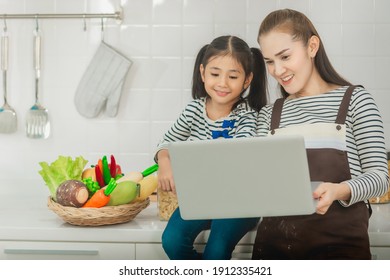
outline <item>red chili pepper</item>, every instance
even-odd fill
[[[105,185],[102,172],[100,169],[99,165],[96,165],[95,168],[96,181],[97,181],[100,187],[104,187]]]
[[[110,161],[110,171],[111,177],[115,178],[117,174],[117,169],[115,157],[112,155],[111,154]]]

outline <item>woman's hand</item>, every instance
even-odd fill
[[[168,150],[163,149],[165,150],[160,150],[157,155],[158,165],[159,165],[158,176],[158,187],[159,187],[164,191],[171,191],[175,193],[176,193],[175,185],[174,183],[173,176],[170,159],[168,151]]]
[[[328,183],[324,182],[319,185],[313,193],[313,198],[318,199],[318,202],[316,212],[318,214],[325,214],[328,210],[332,203],[336,200],[349,200],[351,195],[350,187],[345,183],[336,184],[332,183]]]

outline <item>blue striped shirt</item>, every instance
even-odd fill
[[[166,149],[169,142],[182,141],[189,141],[213,139],[212,131],[221,132],[221,133],[225,131],[228,136],[232,138],[251,137],[257,136],[256,135],[258,112],[252,109],[245,103],[239,104],[227,117],[216,120],[212,120],[207,117],[206,108],[206,101],[205,97],[200,99],[192,100],[184,109],[178,118],[171,127],[165,134],[157,147],[157,151],[162,149]],[[224,125],[224,121],[229,121],[231,125],[227,127]]]

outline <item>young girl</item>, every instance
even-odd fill
[[[319,35],[310,20],[300,12],[288,9],[273,11],[265,18],[260,27],[258,39],[269,73],[279,82],[283,97],[270,106],[264,106],[259,115],[259,135],[271,137],[275,135],[302,134],[305,139],[311,180],[323,182],[313,191],[313,197],[318,199],[317,210],[313,215],[264,218],[259,225],[253,252],[253,259],[371,259],[368,232],[369,208],[366,202],[369,198],[383,195],[388,188],[389,181],[383,124],[377,107],[371,95],[361,86],[354,87],[334,70],[327,56]]]
[[[209,139],[223,138],[252,137],[256,135],[256,129],[258,112],[267,102],[266,70],[263,58],[259,50],[255,48],[251,48],[240,38],[233,36],[223,36],[215,39],[209,44],[204,46],[197,55],[193,75],[192,96],[194,100],[190,102],[159,144],[156,159],[159,165],[158,180],[162,190],[175,192],[175,188],[168,151],[166,147],[167,143],[177,141],[193,141]],[[163,248],[170,259],[230,259],[232,252],[239,241],[247,232],[255,227],[259,220],[258,218],[201,220],[182,220],[180,213],[180,208],[176,208],[168,222],[162,237]],[[206,247],[202,253],[197,252],[192,244],[200,232],[207,229],[211,230]]]

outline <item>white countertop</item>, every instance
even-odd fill
[[[166,225],[166,221],[160,221],[158,217],[158,212],[156,202],[152,202],[149,206],[136,216],[134,220],[122,224],[93,227],[84,227],[71,225],[65,222],[47,207],[48,191],[46,197],[44,191],[31,194],[20,195],[11,192],[6,194],[1,193],[3,202],[0,205],[0,241],[49,241],[100,242],[161,243],[161,235]],[[370,220],[369,232],[370,236],[371,246],[385,246],[390,247],[390,204],[372,204],[373,214]],[[252,231],[241,240],[240,244],[251,244],[255,236],[255,231]],[[200,236],[197,240],[201,242],[207,233]]]
[[[47,197],[38,198],[24,197],[25,198],[18,197],[17,200],[21,202],[17,208],[14,207],[16,198],[4,200],[0,207],[0,240],[19,241],[61,241],[96,242],[119,242],[150,243],[161,243],[161,235],[166,225],[166,221],[160,221],[158,216],[157,203],[153,202],[130,222],[120,224],[95,227],[84,227],[71,225],[65,222],[46,206]],[[390,204],[372,204],[373,214],[370,220],[370,225],[369,229],[371,246],[390,246]],[[256,232],[253,231],[246,236],[240,243],[252,243]]]
[[[47,197],[38,198],[17,197],[18,200],[23,202],[15,210],[13,199],[5,201],[0,207],[0,240],[27,241],[25,240],[42,241],[70,241],[93,242],[145,242],[152,243],[161,241],[161,234],[167,222],[160,221],[157,215],[157,204],[153,202],[130,222],[121,224],[93,227],[84,227],[71,225],[65,222],[47,207]]]

